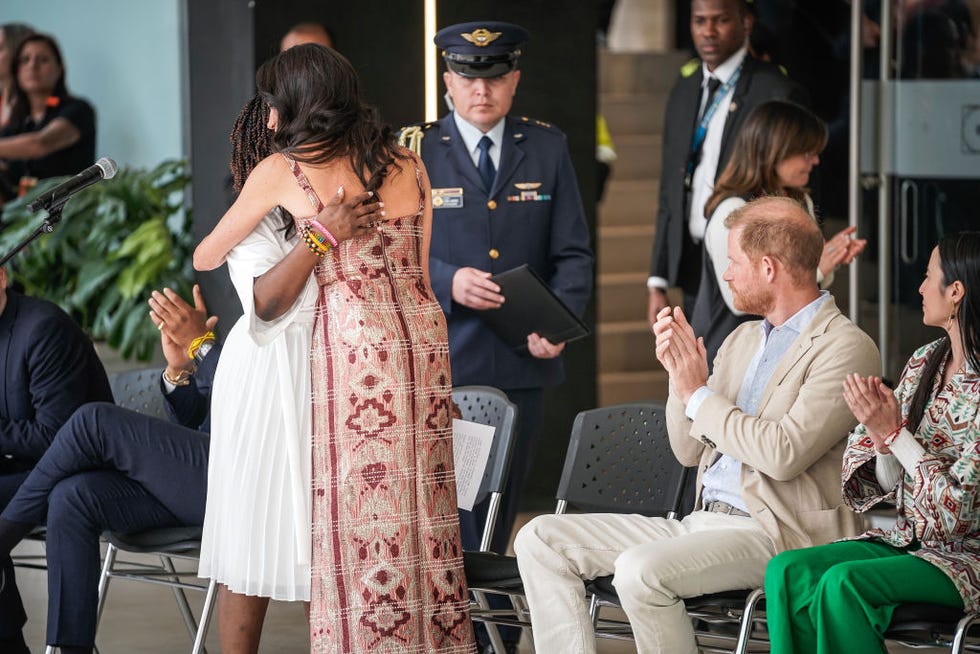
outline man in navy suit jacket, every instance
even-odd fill
[[[754,59],[748,52],[748,38],[755,20],[745,0],[691,0],[691,36],[699,57],[685,63],[671,92],[665,111],[659,198],[648,282],[648,320],[653,326],[658,312],[668,304],[666,293],[667,287],[680,287],[684,294],[684,310],[689,317],[700,282],[702,241],[707,219],[703,214],[704,206],[729,159],[739,129],[753,108],[768,100],[787,99],[803,104],[808,102],[807,93],[775,65]],[[694,139],[703,120],[706,128],[701,139]]]
[[[7,289],[7,270],[0,267],[0,408],[0,507],[5,507],[20,485],[48,448],[57,431],[79,406],[87,402],[113,400],[107,377],[90,341],[70,317],[54,304]],[[28,652],[21,634],[26,616],[14,579],[13,565],[8,555],[0,558],[0,573],[6,581],[0,593],[0,652]]]
[[[152,321],[160,327],[164,353],[168,364],[160,382],[171,423],[103,402],[94,402],[78,408],[57,434],[0,516],[0,554],[6,554],[34,525],[47,524],[48,602],[47,644],[60,647],[62,654],[91,653],[95,637],[100,556],[99,539],[103,531],[137,532],[152,528],[202,525],[207,483],[209,414],[211,385],[221,346],[212,340],[201,344],[193,360],[187,354],[193,340],[209,332],[217,318],[208,318],[199,287],[194,287],[195,305],[191,307],[169,289],[154,293],[150,301]]]
[[[494,334],[480,316],[483,311],[499,307],[505,300],[490,276],[527,263],[571,310],[581,316],[592,289],[593,261],[583,207],[563,132],[543,121],[508,116],[520,77],[517,61],[528,33],[518,25],[487,21],[449,26],[439,31],[434,40],[443,51],[448,70],[442,75],[455,110],[438,121],[403,130],[403,141],[417,144],[432,185],[433,226],[429,263],[433,288],[447,318],[453,385],[489,385],[502,389],[518,407],[518,432],[503,504],[491,548],[501,553],[506,549],[527,471],[535,452],[541,420],[543,387],[557,385],[565,378],[560,355],[565,343],[551,343],[537,334],[528,334],[526,350],[515,351]],[[476,550],[484,518],[480,510],[460,516],[464,547]]]

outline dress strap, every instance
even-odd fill
[[[413,151],[412,157],[415,168],[417,183],[419,190],[420,197],[419,212],[420,214],[424,211],[426,199],[423,181],[423,172],[419,157]]]
[[[307,177],[300,167],[299,163],[282,153],[282,156],[289,165],[292,173],[300,186],[307,196],[313,206],[316,213],[322,211],[325,206],[320,199],[310,183]]]

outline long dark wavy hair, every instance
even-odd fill
[[[966,358],[974,370],[980,371],[980,231],[966,231],[945,235],[938,244],[939,263],[943,278],[942,288],[957,280],[963,284],[964,295],[956,311],[956,321],[959,328]],[[940,344],[931,354],[925,365],[911,403],[907,418],[910,431],[914,433],[918,428],[931,397],[933,382],[940,368],[950,353],[950,340],[947,334],[941,340]]]
[[[317,44],[302,44],[280,53],[262,65],[256,75],[257,89],[263,100],[278,112],[278,126],[272,138],[275,148],[301,162],[319,164],[345,157],[366,190],[375,191],[381,186],[395,159],[408,159],[399,149],[395,136],[390,127],[381,123],[376,110],[361,101],[357,74],[348,60],[334,50]]]
[[[825,122],[807,109],[789,101],[773,100],[762,103],[753,109],[738,132],[730,159],[720,176],[704,208],[705,216],[709,217],[723,200],[730,197],[741,197],[747,200],[767,195],[788,196],[804,205],[808,189],[783,188],[776,171],[776,166],[782,161],[797,154],[822,152],[827,143],[828,131]]]
[[[63,100],[69,96],[65,83],[66,69],[61,51],[55,39],[50,35],[39,33],[35,33],[25,37],[20,43],[13,55],[12,68],[11,95],[13,99],[13,107],[10,119],[10,125],[19,126],[27,116],[30,110],[28,99],[25,92],[21,88],[18,80],[18,76],[21,65],[21,55],[27,45],[33,43],[44,43],[50,50],[61,69],[61,73],[50,96],[56,97]]]

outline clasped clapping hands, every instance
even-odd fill
[[[657,358],[667,371],[674,389],[685,405],[694,391],[706,384],[708,376],[707,355],[702,338],[696,337],[681,308],[664,307],[657,314],[653,329],[655,337]]]
[[[880,377],[871,376],[864,378],[855,372],[845,377],[843,385],[843,397],[857,420],[866,428],[866,433],[872,440],[879,451],[886,451],[885,438],[898,429],[902,423],[901,409],[892,390],[885,385]]]

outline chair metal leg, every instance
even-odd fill
[[[962,654],[966,646],[967,632],[974,622],[980,617],[976,614],[967,614],[958,622],[951,648],[951,654]]]
[[[206,654],[204,643],[211,620],[217,588],[217,583],[215,579],[211,578],[207,589],[199,623],[192,651],[192,654]]]
[[[525,623],[530,624],[530,614],[524,595],[511,595],[511,603],[515,610],[515,614]],[[525,627],[521,630],[527,637],[527,641],[530,647],[532,654],[535,650],[533,640],[533,633],[530,627]]]
[[[747,650],[753,626],[754,613],[760,600],[764,598],[764,589],[760,588],[751,592],[747,598],[740,624],[738,640],[733,654],[745,654]]]
[[[599,611],[600,609],[599,599],[597,595],[594,594],[590,596],[589,605],[589,614],[594,631],[598,628]]]
[[[190,638],[194,639],[198,629],[198,625],[189,605],[183,589],[176,586],[171,586],[171,588],[188,632]],[[171,558],[163,554],[160,554],[161,567],[169,574],[169,579],[174,583],[181,583],[174,566]]]

